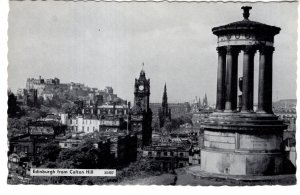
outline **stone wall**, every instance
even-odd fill
[[[282,136],[282,131],[269,133],[256,132],[255,134],[251,132],[228,132],[212,131],[204,130],[204,147],[201,151],[201,170],[207,172],[219,174],[238,175],[267,175],[280,174],[283,170],[283,154],[281,150]]]

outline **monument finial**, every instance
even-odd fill
[[[248,20],[248,19],[250,15],[249,10],[253,9],[252,8],[251,6],[243,6],[240,8],[244,10],[243,14],[244,20]]]

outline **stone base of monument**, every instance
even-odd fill
[[[274,114],[258,113],[235,113],[215,112],[203,123],[202,128],[204,128],[204,145],[201,151],[201,171],[213,174],[217,174],[227,176],[232,176],[236,175],[245,176],[261,176],[285,174],[289,172],[286,167],[288,160],[286,157],[282,143],[283,135],[283,130],[287,127]]]
[[[214,185],[214,182],[217,181],[222,183],[222,185],[295,185],[296,183],[296,175],[294,174],[285,174],[268,176],[256,175],[233,175],[215,174],[206,172],[201,170],[200,166],[190,166],[192,167],[187,167],[180,171],[176,171],[180,174],[177,175],[183,174],[187,175],[191,175],[194,179],[194,180],[199,181],[199,183],[203,182],[203,180],[210,181],[213,183],[210,185]]]
[[[201,150],[201,170],[211,173],[227,175],[274,175],[286,173],[284,171],[284,163],[285,159],[282,153],[266,153],[240,152],[222,151],[218,150],[214,151],[210,150]]]

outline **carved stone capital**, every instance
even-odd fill
[[[245,54],[252,54],[252,55],[256,53],[256,48],[253,46],[245,46],[243,50]]]
[[[259,49],[259,51],[261,55],[264,54],[272,54],[274,51],[275,50],[274,47],[268,46],[261,46]]]
[[[226,49],[228,55],[238,55],[240,52],[240,48],[236,46],[227,46]]]
[[[226,48],[224,47],[217,47],[216,49],[219,55],[225,55],[226,53]]]

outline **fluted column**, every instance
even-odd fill
[[[217,94],[216,109],[217,111],[221,111],[225,109],[225,86],[226,68],[226,48],[219,47],[217,48],[218,54],[218,63],[217,82]]]
[[[236,111],[237,107],[237,76],[238,68],[237,70],[238,58],[238,52],[239,52],[237,48],[232,46],[228,46],[227,48],[226,61],[227,66],[226,79],[226,94],[225,111],[227,112]]]
[[[265,47],[260,48],[259,71],[259,79],[258,100],[258,112],[265,113],[272,113],[272,62],[272,57],[274,49],[273,47],[269,47],[263,46]]]
[[[244,50],[243,63],[243,78],[242,97],[242,112],[246,112],[253,111],[253,96],[254,76],[254,59],[255,51],[253,47],[254,46],[246,46]]]

